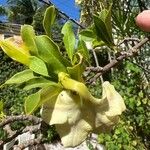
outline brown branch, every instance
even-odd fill
[[[124,53],[118,57],[114,60],[113,60],[109,63],[102,68],[104,69],[99,70],[101,71],[97,73],[93,78],[88,81],[89,84],[95,82],[97,79],[99,77],[103,74],[108,71],[113,67],[119,64],[120,62],[129,57],[131,57],[136,56],[134,55],[138,52],[139,48],[140,48],[150,40],[150,37],[148,37],[144,39],[136,45],[129,50],[130,51],[132,52],[128,53]]]
[[[134,42],[138,42],[139,44],[140,40],[137,38],[126,38],[124,39],[116,45],[118,45],[118,46],[126,42],[130,42],[130,41]]]
[[[3,120],[2,121],[0,124],[0,128],[6,125],[16,121],[23,121],[27,120],[33,122],[33,124],[37,124],[42,122],[42,119],[35,116],[29,115],[22,115],[18,116],[10,116],[6,118]]]

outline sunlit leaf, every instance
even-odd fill
[[[37,57],[33,56],[30,56],[30,59],[29,68],[36,73],[37,73],[44,76],[49,76],[48,73],[47,67],[45,63],[43,62],[45,61],[43,61]]]
[[[43,26],[45,31],[48,36],[51,36],[51,27],[54,23],[56,16],[56,12],[54,6],[51,6],[47,8],[45,12],[43,23]]]
[[[26,82],[22,85],[21,84],[21,88],[23,88],[25,90],[29,90],[35,88],[42,88],[53,85],[56,85],[56,83],[41,77],[37,77],[32,79],[31,79]]]
[[[36,56],[37,54],[37,49],[34,41],[35,33],[35,32],[32,26],[28,25],[24,25],[22,26],[21,27],[21,35],[22,39],[27,47],[29,48],[31,54]]]
[[[61,91],[61,87],[58,85],[53,85],[55,86],[51,85],[53,86],[48,86],[44,88],[43,88],[39,91],[38,92],[31,95],[26,98],[25,103],[25,110],[26,114],[32,114],[37,108],[41,106],[48,101],[53,101],[53,98],[57,97],[57,96],[60,92]]]
[[[76,41],[75,36],[73,32],[72,25],[70,22],[69,22],[65,23],[65,24],[62,29],[62,34],[64,35],[63,38],[64,44],[68,55],[71,61],[72,61],[74,53],[75,53],[75,45]]]
[[[68,73],[70,74],[71,78],[72,78],[78,81],[82,81],[82,74],[85,70],[85,67],[83,57],[80,53],[76,53],[78,54],[75,56],[79,56],[77,57],[78,61],[78,64],[77,64],[72,67],[67,67]]]
[[[8,38],[4,40],[0,41],[0,45],[3,51],[10,57],[16,61],[17,61],[25,65],[29,65],[29,55],[30,57],[29,51],[25,45],[23,43],[22,39],[19,37],[10,37],[12,38]]]
[[[30,114],[37,109],[38,106],[40,102],[40,92],[38,92],[36,93],[31,95],[27,97],[27,99],[25,101],[25,110],[26,114]]]
[[[31,79],[36,77],[33,75],[33,71],[29,69],[26,70],[22,71],[17,73],[5,82],[5,84],[20,84],[24,82],[26,82]]]
[[[43,60],[48,64],[49,70],[52,73],[56,73],[56,74],[61,71],[66,72],[66,66],[70,66],[70,63],[64,58],[63,57],[60,52],[59,49],[59,47],[47,36],[46,36],[42,35],[44,36],[37,36],[35,39],[35,40],[38,50],[39,57]]]

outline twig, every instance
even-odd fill
[[[127,38],[123,39],[120,43],[119,41],[118,45],[119,46],[125,42],[130,42],[131,41],[135,42],[139,42],[141,41],[137,38]]]
[[[86,67],[86,71],[99,72],[100,72],[104,69],[101,67]]]
[[[144,39],[136,45],[129,50],[130,51],[132,52],[130,53],[125,53],[120,56],[114,60],[111,61],[111,62],[104,66],[102,70],[98,73],[91,79],[87,82],[90,83],[95,82],[97,78],[109,70],[113,67],[120,63],[122,60],[128,57],[132,57],[138,52],[139,48],[149,41],[150,39],[150,37],[148,37]]]

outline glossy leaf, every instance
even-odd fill
[[[56,73],[56,74],[61,71],[66,72],[66,66],[70,65],[68,61],[64,58],[63,57],[60,52],[59,49],[59,47],[47,36],[38,36],[35,38],[35,42],[36,44],[38,49],[39,57],[47,63],[49,67],[49,71],[52,73]]]
[[[29,68],[36,73],[37,73],[44,76],[49,76],[48,73],[47,67],[43,60],[39,59],[38,57],[32,56],[30,58]]]
[[[34,74],[33,76],[33,71],[29,69],[22,71],[17,73],[5,82],[5,84],[20,84],[26,82],[31,79],[35,78]]]
[[[0,45],[3,51],[10,57],[16,61],[17,61],[23,64],[28,66],[29,64],[29,55],[30,57],[29,51],[25,46],[23,43],[21,38],[19,37],[13,37],[0,41]]]
[[[73,56],[75,52],[75,45],[76,41],[75,36],[73,32],[72,25],[70,22],[69,22],[65,23],[65,24],[62,29],[62,33],[64,36],[63,37],[63,41],[68,55],[71,61],[73,60]]]
[[[51,35],[51,26],[54,24],[56,16],[56,12],[54,6],[51,6],[47,8],[44,15],[43,26],[46,34],[50,37]]]
[[[21,36],[23,41],[27,47],[28,47],[31,54],[36,56],[37,54],[37,50],[34,40],[35,36],[35,32],[32,26],[28,25],[24,25],[22,26],[21,27]]]

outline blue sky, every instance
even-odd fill
[[[64,12],[70,17],[77,20],[79,19],[79,8],[76,6],[74,1],[76,0],[51,0],[52,3],[55,4],[56,7],[60,9],[60,10]],[[8,0],[0,0],[0,5],[6,5],[6,1]]]

